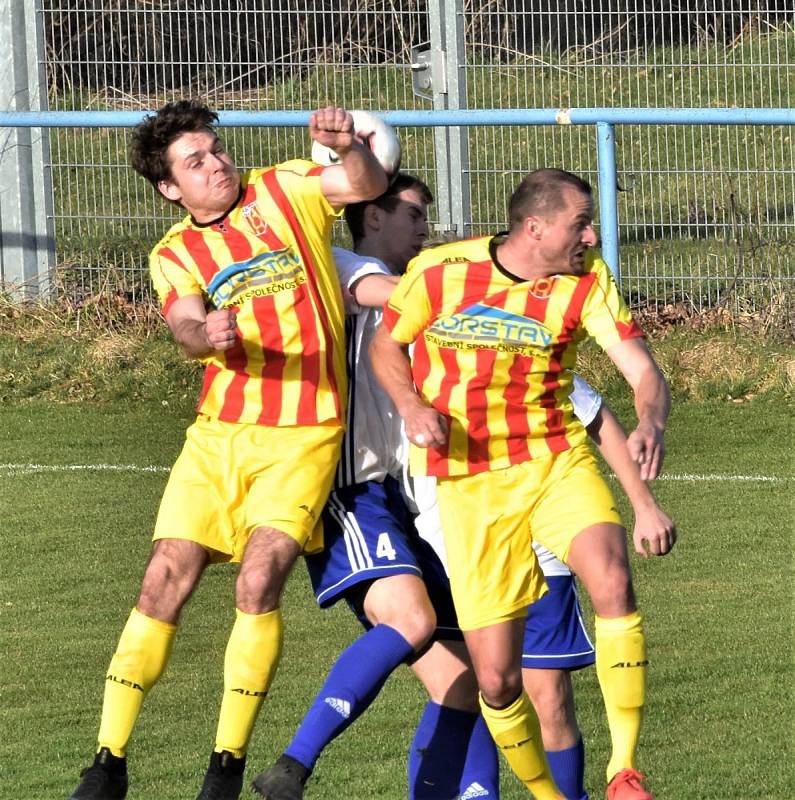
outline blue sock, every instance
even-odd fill
[[[397,630],[385,625],[377,625],[351,644],[339,657],[330,671],[324,685],[303,720],[294,738],[285,752],[311,770],[324,747],[357,719],[375,698],[390,674],[413,652],[413,648]]]
[[[499,775],[496,749],[480,714],[449,708],[429,701],[417,727],[409,756],[409,800],[425,800],[463,796],[490,798],[499,798]]]
[[[460,783],[460,794],[462,798],[475,797],[499,798],[499,765],[496,747],[483,717],[478,713],[469,741],[464,768]],[[489,794],[481,794],[485,790]]]
[[[553,778],[567,800],[589,800],[584,787],[584,768],[585,762],[583,741],[581,737],[577,744],[567,749],[556,751],[546,751],[547,757]]]

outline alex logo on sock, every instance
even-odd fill
[[[648,660],[641,660],[643,661],[631,662],[616,662],[615,664],[611,665],[611,669],[616,668],[624,668],[643,667],[648,666],[649,662]]]

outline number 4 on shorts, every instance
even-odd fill
[[[377,559],[385,558],[391,561],[395,560],[396,556],[396,552],[392,545],[388,532],[383,532],[379,534],[377,544],[376,553]]]

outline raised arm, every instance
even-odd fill
[[[189,295],[176,300],[171,306],[165,319],[175,338],[189,357],[196,358],[203,358],[214,352],[228,350],[233,346],[237,337],[235,314],[228,310],[213,311],[207,312],[201,297],[197,295]]]
[[[350,203],[374,199],[382,194],[388,188],[388,178],[383,168],[371,151],[356,140],[353,119],[350,113],[341,108],[329,107],[314,112],[310,117],[309,128],[311,138],[334,150],[340,160],[339,164],[324,168],[321,178],[321,189],[332,207],[339,209]]]
[[[597,415],[586,430],[597,445],[604,459],[616,475],[632,506],[635,518],[633,541],[635,551],[646,558],[649,552],[655,555],[664,555],[670,551],[676,541],[677,535],[674,523],[660,508],[646,483],[642,478],[637,464],[630,454],[626,434],[619,421],[608,407],[603,403]],[[643,543],[648,543],[648,553]]]
[[[369,352],[371,366],[377,378],[394,403],[404,423],[407,437],[416,445],[422,447],[443,446],[447,440],[448,431],[446,419],[434,409],[426,404],[417,393],[413,381],[408,353],[408,347],[394,340],[382,323],[372,340]]]
[[[619,342],[608,349],[608,354],[633,389],[638,425],[628,438],[629,453],[640,468],[640,477],[645,481],[659,476],[664,458],[664,431],[670,409],[670,393],[665,379],[642,339],[636,338]]]

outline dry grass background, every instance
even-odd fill
[[[53,402],[114,402],[118,400],[193,405],[198,392],[201,366],[182,357],[154,303],[133,303],[118,293],[101,293],[75,303],[65,299],[55,304],[34,303],[20,304],[0,297],[0,403],[16,403],[38,398]],[[734,315],[722,307],[700,314],[689,313],[684,307],[667,306],[658,311],[641,311],[636,315],[649,336],[650,345],[670,384],[675,397],[683,399],[745,402],[759,396],[791,397],[795,392],[795,344],[784,317],[771,324],[769,313]],[[607,357],[594,345],[581,349],[580,372],[610,397],[625,396],[626,386]]]

